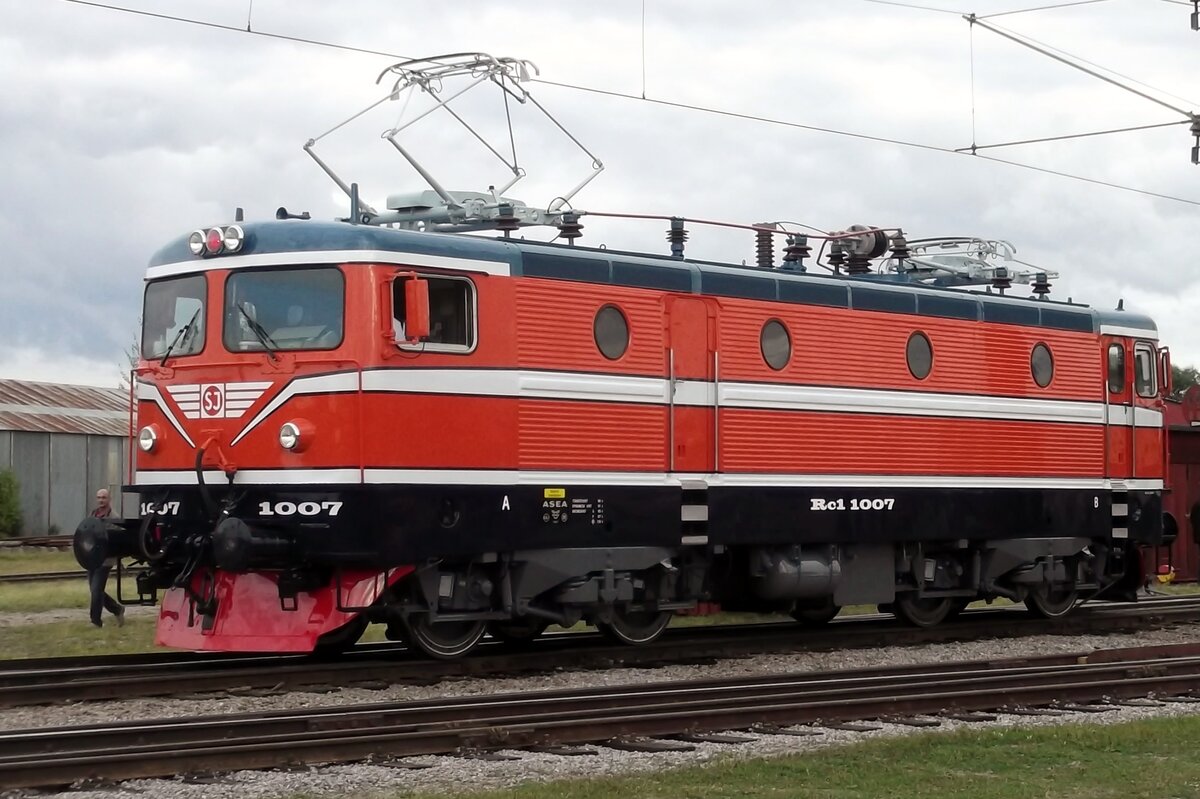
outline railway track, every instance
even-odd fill
[[[327,690],[330,686],[383,687],[389,684],[430,684],[446,678],[544,672],[557,669],[597,669],[695,662],[755,654],[906,645],[995,637],[1131,631],[1154,626],[1200,620],[1200,596],[1149,600],[1134,604],[1089,604],[1068,619],[1036,620],[1017,608],[980,609],[964,613],[960,621],[929,629],[902,628],[892,618],[874,614],[846,617],[816,631],[789,623],[673,628],[659,641],[643,647],[612,646],[596,633],[578,632],[552,634],[519,648],[487,642],[474,656],[450,662],[424,660],[397,644],[363,644],[334,661],[301,656],[161,652],[142,655],[0,661],[0,707],[155,696],[205,697],[213,694],[314,689]]]
[[[5,539],[0,539],[0,548],[31,546],[62,549],[71,547],[73,542],[73,535],[58,535],[56,536],[34,536]]]
[[[61,581],[76,579],[82,580],[87,578],[87,572],[82,570],[42,572],[0,574],[0,583],[27,583]],[[128,569],[123,571],[123,578],[128,579],[136,579],[136,575],[140,573],[141,569]]]
[[[762,729],[762,725],[811,725],[945,713],[1020,712],[1022,708],[1120,702],[1155,696],[1187,702],[1200,687],[1200,645],[1192,644],[1005,660],[681,682],[351,706],[21,731],[0,734],[0,788],[52,787],[88,780],[116,780],[307,763],[329,763],[482,750],[625,741],[631,736],[661,737]]]

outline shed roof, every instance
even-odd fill
[[[129,401],[127,392],[120,389],[0,379],[0,430],[100,435],[126,437],[129,431]]]

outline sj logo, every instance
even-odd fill
[[[187,419],[239,419],[263,394],[271,386],[271,382],[232,382],[215,384],[186,384],[167,386],[167,390]]]
[[[202,418],[223,418],[225,409],[224,386],[219,384],[210,384],[202,387],[200,394],[200,409]]]

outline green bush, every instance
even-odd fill
[[[13,537],[20,533],[22,521],[18,484],[15,474],[10,470],[0,470],[0,537]]]

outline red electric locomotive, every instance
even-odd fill
[[[670,256],[577,247],[580,213],[529,209],[499,194],[448,193],[422,170],[434,191],[391,199],[381,214],[352,198],[348,221],[294,219],[213,226],[179,238],[155,254],[147,274],[142,352],[136,385],[136,465],[131,488],[142,496],[142,518],[117,525],[90,519],[80,530],[84,558],[133,553],[150,564],[137,583],[146,596],[163,589],[158,643],[188,649],[303,651],[345,648],[373,621],[434,657],[459,657],[488,633],[506,640],[531,640],[547,626],[587,620],[628,644],[653,640],[676,612],[706,601],[819,623],[847,604],[879,603],[915,625],[935,625],[977,598],[1008,597],[1043,615],[1064,615],[1083,598],[1132,599],[1142,577],[1136,547],[1161,541],[1165,444],[1161,407],[1170,370],[1152,321],[1140,315],[1048,300],[1046,274],[1013,268],[1006,244],[970,239],[908,241],[898,232],[862,228],[824,237],[831,274],[812,274],[808,237],[793,233],[777,264],[771,226],[757,226],[759,265],[738,266],[685,259],[683,219],[670,220]],[[556,225],[566,245],[512,239],[510,231],[532,222]],[[1014,280],[1033,283],[1035,298],[1003,296]],[[500,237],[444,231],[490,229]]]

